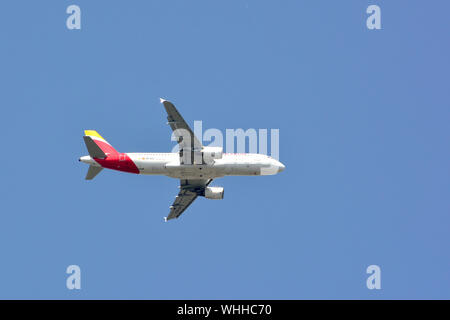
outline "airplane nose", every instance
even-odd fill
[[[280,172],[284,171],[285,167],[281,162],[280,162],[278,166],[278,172]]]

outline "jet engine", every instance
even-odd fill
[[[202,150],[203,157],[203,161],[208,164],[210,164],[214,163],[214,160],[217,159],[221,159],[223,155],[223,148],[219,147],[204,147]]]
[[[205,198],[210,199],[223,199],[224,195],[224,188],[222,187],[206,187],[205,190]]]

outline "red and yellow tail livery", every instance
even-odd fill
[[[139,170],[135,164],[126,153],[120,153],[109,144],[99,133],[94,130],[85,130],[85,136],[83,137],[90,156],[81,157],[79,160],[86,163],[91,164],[87,174],[86,179],[91,180],[104,168],[112,169],[132,173],[139,173]]]

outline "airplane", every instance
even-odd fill
[[[163,175],[174,178],[180,179],[179,192],[170,208],[168,216],[164,218],[166,222],[171,219],[178,218],[193,202],[199,195],[209,199],[224,199],[224,188],[209,186],[214,179],[226,176],[245,176],[274,175],[284,170],[285,166],[277,160],[267,155],[250,153],[224,153],[222,147],[215,147],[203,146],[173,104],[161,98],[160,101],[166,110],[168,122],[178,143],[179,152],[163,153],[122,153],[113,148],[104,138],[94,130],[85,130],[84,141],[89,155],[80,157],[79,161],[90,165],[85,180],[92,180],[105,168],[129,173],[149,175]]]

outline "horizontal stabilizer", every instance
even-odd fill
[[[93,158],[103,159],[106,158],[106,155],[102,150],[94,141],[91,137],[87,136],[84,136],[83,138],[85,142],[86,146],[90,156]]]
[[[91,180],[103,170],[103,168],[102,167],[98,167],[96,166],[90,165],[85,179],[87,180]]]

